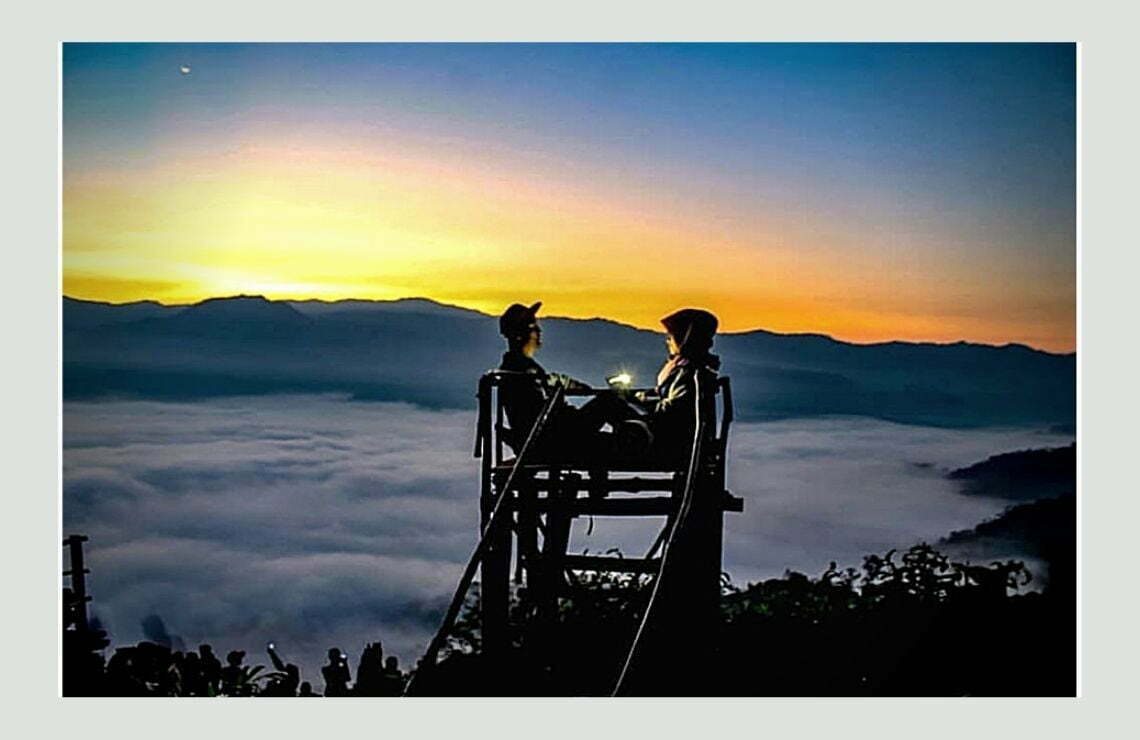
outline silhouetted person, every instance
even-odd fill
[[[279,675],[273,677],[263,692],[263,696],[290,697],[296,696],[300,681],[299,667],[294,664],[283,662],[276,651],[273,643],[269,643],[266,648],[275,670]]]
[[[206,681],[202,671],[202,661],[197,653],[190,651],[183,656],[180,667],[181,681],[182,688],[185,695],[198,697],[207,696]]]
[[[300,689],[298,695],[300,697],[319,697],[320,695],[313,692],[312,687],[310,682],[306,681],[300,684]]]
[[[353,693],[359,696],[382,696],[384,685],[384,671],[383,650],[380,642],[366,644],[359,661]]]
[[[348,684],[351,679],[347,658],[338,648],[330,648],[328,652],[329,663],[322,667],[321,671],[325,682],[325,696],[331,697],[348,696]]]
[[[656,456],[677,460],[691,449],[696,422],[695,395],[699,381],[703,395],[701,414],[712,416],[713,390],[720,363],[719,358],[710,352],[719,322],[714,315],[701,309],[685,308],[664,317],[661,321],[667,332],[666,343],[668,358],[656,377],[655,396],[637,396],[649,411],[647,422],[652,435],[652,448]]]
[[[388,696],[398,696],[402,695],[406,682],[406,678],[399,668],[398,663],[398,658],[395,656],[388,656],[385,661],[383,673],[383,687],[381,695]]]
[[[201,667],[203,678],[210,693],[217,694],[220,690],[222,665],[220,661],[214,653],[211,645],[207,644],[200,644],[199,649]]]
[[[107,665],[106,676],[108,684],[108,694],[112,696],[146,696],[149,692],[143,679],[140,666],[136,665],[137,648],[133,647],[116,648]]]
[[[183,696],[188,695],[188,690],[185,684],[185,677],[187,673],[185,655],[180,651],[174,651],[171,656],[172,670],[174,689],[174,695],[179,696]]]
[[[243,671],[244,651],[235,650],[228,652],[226,660],[228,664],[221,669],[222,693],[231,696],[239,695],[245,692],[248,687],[244,686],[243,677]]]
[[[508,346],[498,369],[526,375],[515,378],[508,376],[503,379],[500,391],[510,429],[503,438],[517,453],[521,450],[532,428],[551,396],[559,386],[572,390],[589,389],[588,385],[565,375],[547,372],[533,357],[542,345],[542,331],[535,316],[542,303],[537,302],[528,307],[516,303],[508,307],[500,317],[499,326]],[[540,438],[534,441],[536,458],[561,458],[590,459],[609,454],[613,444],[612,435],[600,433],[606,423],[614,425],[634,414],[633,409],[614,394],[607,392],[596,396],[579,409],[564,400],[550,414]]]
[[[178,694],[178,681],[171,654],[168,648],[144,640],[133,647],[118,648],[108,664],[107,673],[109,695],[118,696],[144,696],[148,695],[173,696]]]

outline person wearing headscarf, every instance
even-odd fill
[[[655,389],[657,400],[651,404],[647,422],[652,435],[652,445],[658,456],[673,456],[681,454],[691,448],[697,416],[695,397],[699,385],[702,392],[700,414],[711,416],[712,391],[720,364],[719,358],[710,352],[719,322],[713,314],[702,309],[686,308],[672,313],[660,321],[667,331],[666,342],[668,357],[657,376]]]

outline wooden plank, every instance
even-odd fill
[[[600,484],[601,489],[611,492],[627,492],[672,491],[676,485],[676,481],[671,478],[651,478],[633,477],[631,478],[612,478]],[[589,490],[591,486],[588,481],[584,481],[581,490]]]
[[[567,569],[613,572],[626,572],[652,574],[656,574],[660,565],[660,559],[625,558],[581,555],[567,555],[562,558],[562,565]]]
[[[572,481],[565,480],[553,482],[543,478],[529,478],[525,484],[543,492],[555,486],[563,490],[570,488],[580,491],[602,490],[610,493],[617,492],[626,492],[631,493],[672,491],[677,485],[676,479],[670,478],[645,478],[641,477],[621,478],[610,478],[603,480],[592,480],[584,476],[578,476]]]
[[[595,499],[591,498],[579,498],[559,504],[558,508],[574,516],[660,516],[672,513],[677,509],[677,499],[670,496],[643,496],[631,497]],[[507,503],[518,510],[523,510],[529,513],[546,513],[553,507],[548,498],[538,498],[528,502],[511,501]],[[722,506],[724,511],[739,512],[743,511],[743,499],[726,494]]]
[[[606,516],[657,516],[667,514],[674,510],[677,504],[675,498],[664,496],[649,497],[593,499],[585,497],[561,502],[554,502],[544,497],[528,502],[512,501],[507,503],[514,508],[523,510],[529,513],[545,513],[554,509],[561,513],[573,516],[593,515]]]
[[[575,516],[586,516],[590,515],[605,516],[660,516],[669,514],[676,510],[678,503],[678,499],[666,496],[655,496],[651,497],[590,499],[592,498],[580,498],[572,501],[569,508]]]
[[[625,464],[619,463],[611,463],[602,467],[610,473],[657,473],[675,475],[684,475],[686,471],[647,462],[642,464],[632,463]],[[592,468],[597,468],[597,463],[588,461],[582,462],[549,462],[524,465],[520,467],[520,473],[537,473],[552,470],[561,470],[578,471],[586,473]],[[514,458],[508,458],[494,468],[496,474],[507,475],[513,467]]]

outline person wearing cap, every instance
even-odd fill
[[[652,435],[652,448],[658,457],[672,457],[682,454],[691,447],[696,421],[695,396],[699,383],[705,391],[712,390],[720,364],[719,358],[710,352],[719,321],[713,314],[702,309],[684,308],[665,317],[660,321],[667,331],[666,342],[668,357],[656,378],[656,401],[642,395],[639,399],[646,404],[650,412],[647,422]],[[713,397],[711,393],[703,394],[701,414],[709,413]]]
[[[537,302],[529,306],[516,303],[508,307],[500,317],[499,328],[508,345],[498,369],[521,374],[516,377],[504,377],[501,387],[503,405],[510,427],[506,440],[516,452],[520,450],[527,436],[555,389],[560,386],[570,390],[590,389],[588,385],[563,374],[547,372],[533,357],[542,344],[542,332],[535,315],[543,303]],[[612,440],[599,430],[607,423],[613,424],[630,415],[628,405],[609,393],[601,393],[579,408],[563,400],[548,419],[536,452],[541,457],[598,457],[612,447]]]

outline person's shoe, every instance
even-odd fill
[[[635,459],[647,456],[653,443],[653,435],[647,423],[640,420],[626,420],[619,423],[615,432],[616,441],[615,445],[619,456],[623,459]]]

